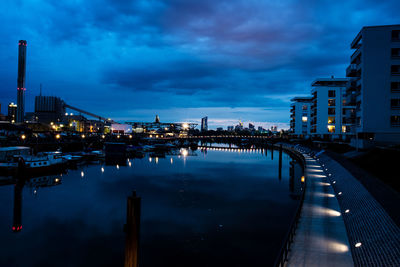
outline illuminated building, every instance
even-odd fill
[[[349,82],[349,78],[336,78],[332,77],[330,78],[320,78],[315,80],[312,84],[311,125],[311,135],[323,138],[334,139],[341,138],[343,140],[348,133],[342,123],[346,116],[344,111],[348,108],[350,109],[355,107],[347,105],[346,100],[346,88]]]
[[[290,134],[299,137],[308,137],[310,134],[310,124],[311,120],[310,117],[311,111],[312,97],[296,97],[290,100],[293,102],[291,103],[290,116],[291,120],[290,121]]]
[[[8,120],[13,123],[16,122],[17,109],[17,105],[12,102],[10,104],[9,102],[8,109]]]
[[[205,118],[204,116],[201,120],[201,131],[208,131],[208,117],[206,116]]]
[[[400,25],[389,25],[387,26],[381,26],[363,27],[354,39],[350,46],[354,51],[351,56],[349,65],[346,70],[346,76],[351,78],[351,82],[347,89],[347,101],[355,106],[355,111],[349,111],[346,129],[354,135],[351,141],[352,145],[358,147],[366,147],[375,143],[400,143]]]
[[[24,116],[25,98],[25,94],[26,86],[25,88],[26,66],[26,56],[27,42],[24,40],[20,40],[19,43],[18,64],[18,68],[17,89],[17,107],[16,122],[20,123],[24,121]]]

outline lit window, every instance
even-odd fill
[[[342,126],[342,132],[345,133],[346,133],[346,126]]]
[[[328,125],[328,132],[330,133],[334,133],[335,131],[335,126],[331,125]]]
[[[308,118],[307,116],[303,116],[302,119],[303,122],[307,122]]]
[[[328,117],[328,124],[335,124],[335,117]]]
[[[329,99],[328,102],[328,106],[335,106],[335,99]]]

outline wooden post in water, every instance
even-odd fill
[[[274,149],[274,145],[272,143],[271,148],[271,160],[273,160]]]
[[[283,178],[282,177],[282,144],[280,144],[279,151],[279,179]]]
[[[128,197],[127,202],[127,222],[125,226],[126,239],[125,250],[125,258],[124,267],[137,267],[138,265],[139,244],[140,222],[140,214],[141,198],[136,196],[136,192],[134,190],[131,196]]]

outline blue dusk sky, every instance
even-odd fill
[[[0,5],[0,102],[4,113],[9,102],[16,102],[18,40],[23,39],[28,41],[27,56],[26,111],[33,111],[34,97],[39,94],[39,86],[43,83],[43,94],[62,97],[67,103],[119,121],[153,121],[157,113],[163,122],[180,121],[199,122],[201,117],[208,116],[210,128],[237,124],[239,119],[246,123],[250,122],[267,127],[274,125],[288,129],[290,99],[295,96],[309,95],[311,81],[318,77],[343,77],[351,54],[350,43],[363,26],[394,24],[399,24],[400,0],[351,0],[343,1],[321,0],[292,0],[270,1],[240,0],[173,0],[169,1],[147,0],[128,1],[124,0],[77,1],[1,0]]]

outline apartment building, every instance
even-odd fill
[[[348,124],[345,128],[354,135],[351,143],[355,146],[361,147],[365,147],[372,144],[383,143],[400,143],[400,25],[391,25],[389,26],[381,26],[363,27],[351,44],[351,49],[355,50],[351,57],[350,64],[346,70],[346,74],[351,80],[346,91],[347,96],[346,99],[347,103],[355,105],[355,111],[347,110]]]
[[[349,106],[346,101],[346,91],[349,80],[348,78],[336,78],[333,77],[329,78],[320,78],[311,83],[312,88],[311,93],[312,93],[311,116],[311,136],[327,139],[341,139],[345,140],[349,134],[346,124],[342,123],[347,120],[346,113],[346,109],[354,109],[354,106]]]
[[[310,137],[310,114],[312,99],[311,97],[296,97],[291,100],[291,109],[290,131],[291,135],[298,137]]]

